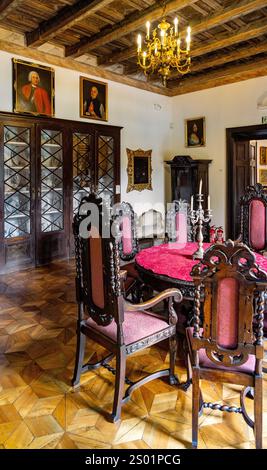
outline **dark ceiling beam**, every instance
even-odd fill
[[[74,26],[78,22],[83,20],[114,1],[114,0],[80,0],[72,6],[66,6],[59,10],[55,16],[48,20],[44,21],[34,30],[26,33],[26,42],[27,46],[32,46],[37,47],[54,38],[53,37]]]
[[[144,10],[135,12],[125,17],[125,19],[118,24],[105,27],[94,36],[81,38],[81,40],[75,44],[66,47],[66,57],[72,56],[73,58],[78,57],[110,42],[117,40],[126,35],[144,26],[147,21],[154,21],[161,18],[163,11],[162,5],[160,2],[156,2]],[[198,0],[169,0],[166,4],[165,14],[167,15],[180,10],[196,2]]]
[[[213,28],[235,19],[243,15],[251,13],[251,12],[266,6],[266,0],[243,0],[242,2],[238,2],[230,7],[223,9],[218,12],[214,13],[198,22],[192,23],[192,33],[193,41],[195,35]],[[136,46],[114,54],[111,54],[99,60],[99,65],[108,65],[116,63],[130,58],[135,56],[136,52]]]

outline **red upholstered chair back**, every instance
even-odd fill
[[[121,231],[121,237],[119,245],[119,249],[120,257],[123,261],[129,261],[133,259],[138,251],[138,242],[136,234],[136,216],[130,203],[126,202],[121,203],[116,205],[113,210],[113,220],[119,223],[120,233]]]
[[[267,246],[267,194],[261,184],[257,184],[254,186],[249,186],[240,201],[241,209],[241,231],[242,241],[245,243],[255,251],[261,251],[266,250]]]
[[[95,322],[101,325],[109,325],[114,318],[118,321],[118,299],[121,295],[120,286],[118,244],[112,236],[110,232],[110,222],[108,210],[106,210],[104,201],[93,194],[92,194],[82,200],[77,214],[74,219],[73,230],[74,228],[77,275],[76,281],[77,301],[81,298],[86,306],[89,315]],[[94,221],[93,223],[91,217],[94,211]]]
[[[194,346],[196,350],[204,348],[209,359],[218,365],[220,364],[226,366],[240,365],[246,362],[249,354],[256,354],[255,345],[262,343],[262,321],[256,316],[256,334],[253,330],[253,321],[255,300],[263,302],[264,289],[267,285],[267,274],[259,269],[255,263],[255,255],[244,243],[235,243],[230,240],[226,243],[212,245],[205,253],[202,261],[194,267],[191,273],[195,284],[195,311],[193,336]],[[200,299],[204,294],[203,332],[200,328]]]
[[[166,231],[169,241],[174,241],[178,243],[185,244],[189,241],[191,236],[189,233],[189,229],[190,225],[188,215],[188,202],[181,200],[175,200],[171,203],[170,207],[167,212],[166,219]]]

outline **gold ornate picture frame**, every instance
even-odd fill
[[[152,182],[151,178],[152,172],[152,164],[151,162],[152,150],[145,151],[141,149],[133,150],[127,148],[128,164],[127,170],[128,176],[128,181],[127,192],[134,190],[141,191],[146,189],[148,190],[152,190]]]

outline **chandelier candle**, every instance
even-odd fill
[[[144,51],[142,47],[142,38],[141,34],[138,34],[137,39],[137,63],[143,70],[145,75],[152,74],[160,74],[164,87],[166,85],[172,69],[176,69],[181,75],[188,73],[190,69],[191,60],[189,55],[190,51],[191,35],[191,29],[188,25],[185,41],[186,46],[181,47],[182,42],[179,33],[179,21],[177,17],[173,20],[173,27],[164,17],[157,27],[151,32],[151,25],[149,21],[146,22],[146,35],[144,41]]]

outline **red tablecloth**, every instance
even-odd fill
[[[197,243],[188,243],[182,246],[177,243],[171,243],[155,246],[143,250],[136,255],[135,262],[141,267],[145,269],[150,270],[156,274],[168,276],[172,278],[179,279],[185,281],[192,281],[190,274],[192,268],[199,260],[192,260],[192,254],[197,250]],[[261,268],[267,271],[267,258],[255,253],[256,257],[256,261]],[[205,250],[211,245],[207,243],[203,245]]]

